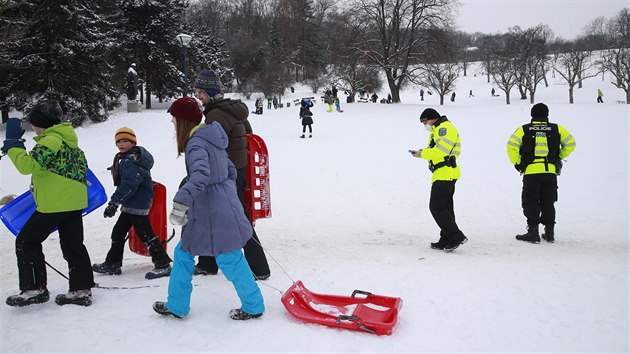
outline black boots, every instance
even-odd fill
[[[525,234],[517,235],[516,238],[518,240],[533,243],[540,243],[540,238],[539,234],[538,225],[534,225],[532,224],[527,226],[527,233]]]
[[[43,288],[31,290],[25,290],[16,295],[9,296],[6,300],[6,304],[13,307],[20,307],[27,306],[33,304],[43,303],[49,301],[49,292],[44,286]]]
[[[552,224],[550,225],[545,225],[544,228],[544,233],[542,234],[542,238],[549,243],[554,243],[554,225]]]

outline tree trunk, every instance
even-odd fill
[[[442,93],[440,96],[440,105],[443,105],[444,103],[444,96]]]
[[[531,91],[533,92],[530,92],[530,103],[533,104],[534,104],[535,95],[535,91]]]
[[[574,98],[573,94],[574,88],[575,87],[571,86],[569,88],[569,103],[572,104],[574,103]]]
[[[630,104],[630,88],[626,90],[626,104]]]
[[[149,84],[147,84],[146,87],[146,103],[145,108],[148,109],[146,110],[151,109],[151,88]]]
[[[392,96],[392,100],[395,104],[400,102],[400,87],[395,84],[394,79],[390,78],[389,72],[387,75],[388,85]]]
[[[8,110],[2,110],[2,122],[3,124],[7,123],[9,117],[9,113]]]

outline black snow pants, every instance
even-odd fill
[[[536,225],[540,224],[547,225],[555,225],[555,210],[554,203],[558,200],[557,185],[557,176],[552,173],[543,173],[539,174],[523,175],[522,202],[523,213],[527,219],[527,225]]]
[[[58,226],[60,244],[63,256],[68,265],[69,275],[69,291],[91,289],[94,285],[94,281],[89,254],[83,243],[84,237],[82,218],[82,210],[68,212],[50,213],[43,213],[36,211],[32,214],[19,233],[15,242],[15,248],[19,273],[19,286],[21,291],[42,288],[47,285],[47,277],[45,259],[42,249],[42,244],[53,231]]]
[[[454,242],[463,239],[464,235],[456,223],[454,209],[453,197],[455,192],[455,185],[456,181],[443,181],[439,180],[432,183],[429,207],[434,219],[441,230],[440,236],[448,242]]]
[[[106,263],[114,265],[122,265],[123,256],[126,237],[129,230],[133,226],[139,238],[147,247],[152,258],[153,263],[158,268],[166,267],[172,261],[165,251],[161,243],[153,232],[148,215],[136,215],[124,212],[121,213],[112,231],[111,237],[112,243],[106,258]]]

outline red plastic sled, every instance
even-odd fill
[[[379,335],[390,335],[397,320],[399,311],[402,306],[402,298],[382,296],[358,290],[354,290],[351,296],[342,296],[319,294],[314,293],[305,288],[301,281],[297,281],[284,293],[281,300],[290,314],[304,321],[328,326],[372,333]],[[367,295],[365,298],[354,297],[357,294]]]
[[[248,142],[248,165],[246,173],[247,186],[244,195],[245,203],[250,222],[254,223],[258,218],[271,218],[271,206],[270,195],[268,150],[264,141],[260,136],[253,134],[247,134]]]
[[[154,196],[153,203],[148,215],[153,231],[163,245],[165,252],[167,249],[168,236],[167,221],[166,198],[166,187],[159,182],[153,181],[153,186]],[[150,256],[147,246],[141,241],[134,227],[131,227],[128,233],[129,247],[131,251],[137,254],[145,256]]]

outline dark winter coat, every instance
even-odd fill
[[[204,107],[205,123],[209,125],[213,122],[218,122],[229,137],[229,143],[227,147],[227,152],[230,159],[238,170],[247,166],[247,134],[252,134],[252,128],[247,118],[249,114],[249,110],[246,104],[239,100],[224,99]]]
[[[242,248],[252,236],[253,232],[251,225],[244,212],[236,190],[237,171],[229,159],[225,149],[228,145],[228,136],[218,123],[215,122],[207,126],[202,123],[192,134],[185,151],[185,159],[188,175],[188,179],[175,195],[173,201],[190,207],[187,212],[188,222],[182,229],[181,242],[182,249],[194,255],[215,256]]]
[[[114,164],[111,168],[115,183],[117,179],[120,181],[115,191],[111,197],[111,201],[121,205],[121,211],[136,215],[148,215],[150,209],[152,204],[154,194],[150,170],[153,166],[154,160],[152,156],[146,149],[141,146],[136,146],[126,152],[121,159],[118,153],[114,158]],[[116,163],[119,158],[120,160]]]
[[[301,107],[300,110],[300,117],[302,120],[302,125],[306,125],[313,124],[312,113],[309,108],[310,107]]]

